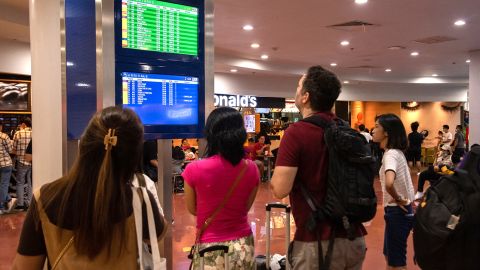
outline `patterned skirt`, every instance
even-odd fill
[[[254,269],[255,258],[254,257],[254,242],[253,235],[233,240],[222,242],[218,242],[199,244],[198,247],[198,251],[208,247],[216,245],[224,245],[229,246],[229,251],[228,255],[229,259],[229,270],[237,270]],[[224,270],[224,255],[222,251],[213,251],[205,254],[204,259],[204,270]],[[194,262],[193,269],[199,269],[200,261],[197,251],[194,256]]]

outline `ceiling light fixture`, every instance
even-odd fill
[[[385,72],[391,72],[393,70],[389,69],[385,69]]]
[[[438,77],[438,74],[432,74],[432,77]]]
[[[343,81],[344,84],[349,84],[351,82],[347,81]]]
[[[455,21],[454,25],[457,26],[463,26],[467,23],[463,20],[458,20],[456,21]]]
[[[251,46],[251,48],[255,48],[255,49],[260,47],[261,46],[257,43],[252,43]]]
[[[367,0],[355,0],[355,3],[358,4],[365,4],[369,1]]]
[[[263,54],[262,56],[261,54],[261,59],[264,59],[265,60],[269,58],[269,56],[265,54]]]
[[[231,69],[230,72],[235,73],[239,71],[236,69]]]
[[[251,25],[244,25],[243,28],[243,30],[247,31],[251,31],[255,28]]]
[[[337,66],[337,63],[332,63],[329,65],[333,67]]]
[[[343,46],[347,46],[351,43],[348,41],[342,41],[340,44]]]
[[[413,52],[409,55],[413,56],[417,56],[420,54],[417,52]]]
[[[466,63],[470,63],[471,61],[472,60],[468,59],[467,58]]]

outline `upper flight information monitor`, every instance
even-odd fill
[[[189,6],[154,0],[122,0],[121,12],[122,20],[122,48],[134,49],[195,56],[198,56],[198,8]]]
[[[122,72],[122,102],[124,106],[132,109],[138,114],[144,125],[194,125],[198,124],[198,109],[199,104],[198,93],[198,78],[194,77],[153,74],[126,72]]]

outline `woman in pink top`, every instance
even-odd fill
[[[221,203],[239,175],[244,171],[243,175],[224,206],[201,235],[197,251],[212,245],[230,245],[230,269],[254,269],[254,246],[253,235],[248,220],[248,212],[252,205],[256,195],[259,182],[259,172],[254,162],[244,159],[244,152],[243,145],[247,136],[241,114],[233,108],[223,107],[214,110],[208,117],[205,129],[207,143],[206,158],[188,165],[182,175],[185,180],[185,197],[188,211],[197,217],[197,231],[201,228],[207,218],[209,218]],[[212,252],[205,255],[205,265],[216,267],[217,262],[223,266],[222,252]],[[194,269],[198,268],[198,252],[194,257]]]

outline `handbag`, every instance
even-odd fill
[[[160,257],[157,235],[155,225],[152,206],[147,192],[145,180],[143,174],[137,174],[137,176],[139,187],[132,187],[133,197],[133,201],[132,199],[137,239],[137,245],[139,257],[139,264],[140,270],[166,270],[166,259]],[[142,198],[145,203],[147,212],[147,218],[151,248],[151,252],[147,244],[143,242],[142,221],[143,223],[142,214]]]
[[[244,165],[224,198],[220,204],[214,211],[205,221],[202,226],[197,232],[196,235],[196,239],[194,244],[191,248],[190,252],[188,256],[189,259],[192,260],[189,269],[192,270],[193,268],[193,264],[194,254],[199,252],[198,251],[198,246],[200,239],[204,232],[207,228],[212,222],[218,214],[224,207],[226,203],[227,203],[233,192],[245,173],[248,164],[246,160],[244,160]]]

